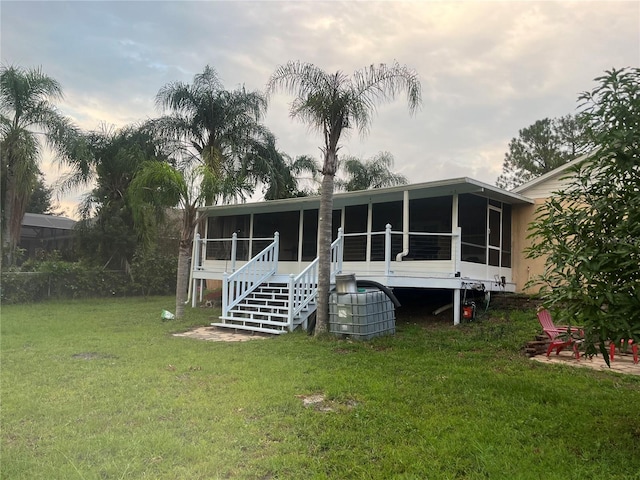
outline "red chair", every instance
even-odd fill
[[[577,360],[579,360],[580,356],[578,347],[581,340],[574,338],[574,334],[582,335],[581,329],[567,326],[556,326],[553,322],[550,312],[545,309],[541,309],[537,314],[540,323],[543,329],[544,333],[548,336],[551,341],[545,356],[549,357],[552,350],[556,349],[556,355],[567,346],[572,346]]]
[[[632,350],[634,364],[638,364],[639,359],[638,358],[638,345],[634,343],[632,339],[629,339],[626,346],[630,346]],[[615,342],[610,342],[610,352],[609,356],[611,361],[613,361],[615,352],[616,344]],[[621,340],[620,344],[620,348],[624,348],[624,340]]]

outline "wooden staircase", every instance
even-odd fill
[[[309,317],[315,312],[316,306],[314,302],[310,303],[290,320],[289,318],[290,304],[289,285],[284,277],[280,282],[277,278],[273,277],[268,281],[261,284],[244,298],[224,315],[220,316],[220,322],[212,323],[212,326],[253,331],[266,333],[277,334],[285,333],[300,326],[306,330]]]

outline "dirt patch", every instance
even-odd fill
[[[317,394],[300,395],[296,395],[302,402],[304,407],[314,409],[321,412],[332,412],[350,410],[354,408],[358,404],[354,400],[338,401],[326,399],[325,395],[321,393],[315,393]]]

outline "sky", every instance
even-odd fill
[[[328,72],[341,71],[348,74],[372,64],[398,62],[415,70],[422,84],[422,106],[416,114],[410,115],[404,95],[379,106],[366,136],[353,131],[342,140],[340,154],[369,159],[384,150],[393,153],[396,170],[414,183],[467,176],[493,185],[501,171],[509,141],[534,121],[576,113],[579,94],[596,86],[595,78],[612,68],[640,67],[640,1],[410,1],[108,1],[0,1],[0,62],[5,66],[38,67],[61,83],[65,95],[58,108],[84,130],[98,130],[102,124],[120,127],[160,116],[153,99],[161,87],[171,82],[190,82],[208,64],[217,71],[226,89],[264,90],[270,76],[278,66],[294,60],[312,63]],[[264,124],[276,135],[278,148],[290,156],[311,155],[320,160],[321,136],[289,115],[291,95],[272,95]],[[64,171],[44,156],[42,166],[48,184],[53,184]],[[60,204],[70,217],[82,190],[61,197]]]

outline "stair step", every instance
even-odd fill
[[[241,307],[250,308],[256,310],[289,310],[289,305],[285,303],[274,304],[272,303],[256,303],[248,301],[246,299],[236,305],[236,307]]]
[[[288,300],[284,299],[257,298],[253,298],[249,296],[242,300],[245,302],[250,302],[256,304],[267,305],[274,304],[278,304],[282,306],[286,306],[288,304]]]
[[[225,322],[229,321],[232,322],[241,322],[244,324],[250,323],[255,324],[266,325],[287,328],[287,322],[278,321],[265,319],[255,319],[235,316],[233,315],[228,316],[220,316],[219,319]]]
[[[300,325],[305,325],[311,315],[316,308],[315,301],[305,305],[292,320],[292,325],[289,325],[289,282],[278,282],[264,283],[251,292],[225,316],[219,316],[220,322],[211,323],[211,325],[220,327],[278,334],[294,329]],[[306,286],[294,290],[294,298],[301,299],[315,290]]]
[[[288,317],[288,312],[283,313],[251,311],[238,309],[234,309],[229,311],[232,317],[238,317],[250,319],[254,319],[258,317],[264,317],[265,320],[269,320],[271,317],[287,319]]]
[[[250,331],[254,331],[264,333],[269,333],[278,335],[280,334],[287,333],[287,330],[283,330],[273,329],[261,327],[241,325],[221,323],[211,323],[211,326],[233,329],[238,329]]]
[[[269,315],[278,316],[282,316],[286,317],[288,314],[288,309],[274,309],[254,308],[246,306],[238,306],[237,306],[229,312],[233,312],[251,314]]]

